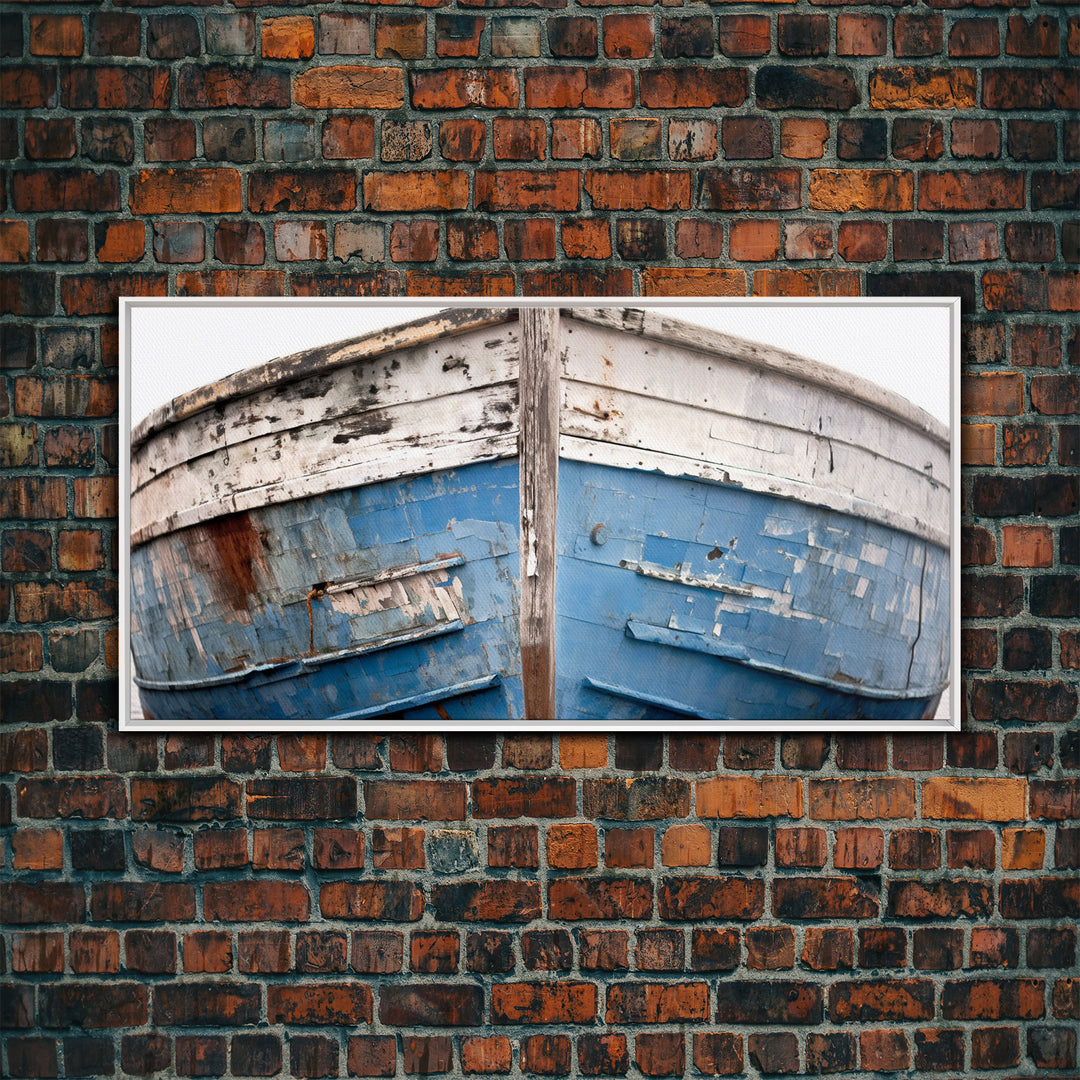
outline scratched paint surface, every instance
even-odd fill
[[[135,550],[132,557],[133,645],[141,696],[148,713],[157,718],[341,718],[366,711],[414,719],[520,715],[521,701],[516,597],[518,485],[516,460],[475,464],[397,482],[386,482],[236,514],[161,537]],[[395,703],[432,697],[411,707],[395,708]]]
[[[919,717],[934,705],[948,673],[948,552],[914,537],[862,520],[734,487],[564,460],[560,468],[557,663],[560,708],[564,718],[661,719],[694,715],[716,719]]]

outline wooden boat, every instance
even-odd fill
[[[949,445],[943,425],[901,398],[858,378],[790,354],[636,309],[465,309],[274,361],[189,393],[152,414],[133,432],[131,467],[131,647],[142,706],[155,719],[318,721],[333,725],[397,718],[403,721],[650,721],[917,719],[932,716],[949,678]]]

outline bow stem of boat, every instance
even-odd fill
[[[555,595],[560,401],[558,310],[554,308],[525,308],[520,311],[521,343],[519,376],[520,442],[519,452],[521,537],[520,632],[523,685],[526,719],[552,721],[555,717]]]

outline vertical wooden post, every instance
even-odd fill
[[[559,317],[557,308],[530,308],[520,309],[521,347],[519,375],[521,564],[520,585],[521,620],[520,625],[525,719],[551,721],[555,718],[555,595],[557,484],[559,451],[560,378],[559,373]]]

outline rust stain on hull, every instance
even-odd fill
[[[254,576],[254,564],[264,564],[259,534],[245,511],[210,520],[194,530],[199,539],[208,538],[215,554],[206,567],[218,587],[217,595],[225,599],[234,610],[243,611],[248,608],[249,598],[258,592]],[[197,552],[206,550],[206,545],[197,543],[189,548],[194,559]]]

